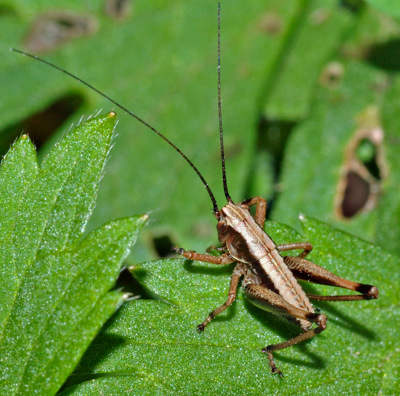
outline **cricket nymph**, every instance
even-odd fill
[[[283,260],[278,251],[275,244],[268,234],[264,232],[252,216],[249,210],[249,206],[245,204],[236,205],[230,202],[220,210],[221,214],[221,220],[217,223],[218,236],[219,242],[224,245],[232,258],[237,262],[246,263],[251,272],[251,277],[245,276],[243,283],[245,291],[248,284],[257,282],[261,285],[267,286],[275,293],[285,298],[285,300],[293,306],[311,313],[315,312],[313,307],[305,293]],[[279,314],[279,308],[276,306],[268,306],[259,303],[258,299],[249,298],[255,305],[263,309]],[[304,330],[308,329],[313,325],[308,320],[300,319],[297,321]],[[255,197],[259,202],[263,200],[261,197]],[[253,277],[260,277],[259,281]]]

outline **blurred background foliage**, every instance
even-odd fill
[[[22,132],[28,133],[42,157],[72,125],[100,111],[116,110],[120,121],[88,232],[113,218],[148,212],[151,218],[129,260],[131,264],[168,255],[172,244],[200,251],[217,242],[210,201],[202,185],[185,161],[147,128],[80,83],[48,67],[8,50],[13,47],[37,54],[88,81],[158,129],[179,146],[200,169],[222,206],[225,201],[222,190],[219,151],[217,105],[217,7],[215,1],[108,0],[59,2],[15,0],[0,0],[0,149],[2,156]],[[398,255],[400,246],[399,148],[400,140],[400,7],[392,0],[286,0],[245,1],[222,0],[222,92],[228,184],[234,202],[256,195],[267,197],[269,203],[268,218],[299,229],[298,214],[304,213],[374,243]],[[385,260],[386,255],[349,236],[345,248],[338,232],[319,235],[314,226],[305,235],[322,249],[328,245],[344,276],[357,278],[367,266],[382,293],[377,304],[348,312],[327,306],[333,329],[340,317],[347,316],[363,324],[373,315],[376,319],[371,327],[379,334],[380,348],[361,339],[363,364],[358,363],[356,372],[351,349],[355,331],[329,333],[330,343],[322,336],[318,351],[327,359],[337,345],[346,347],[334,351],[339,361],[307,377],[301,364],[290,364],[294,382],[320,393],[318,383],[333,384],[333,395],[344,385],[336,379],[347,374],[349,389],[370,388],[384,378],[398,378],[397,327],[397,257]],[[148,299],[126,305],[98,338],[117,328],[133,345],[141,334],[153,343],[151,329],[156,328],[167,339],[183,329],[176,361],[178,366],[189,337],[201,337],[193,332],[200,315],[226,294],[226,280],[213,276],[206,283],[201,269],[198,277],[181,269],[181,262],[151,262],[148,279],[142,282],[165,297],[169,291],[182,293],[185,321],[168,304]],[[249,307],[238,312],[235,332],[228,320],[225,332],[216,327],[206,336],[222,345],[226,335],[237,337],[236,346],[262,335],[263,342],[272,334],[270,328],[286,329],[286,325],[274,325],[274,320],[248,320]],[[200,384],[214,377],[213,367],[203,363],[203,349],[198,358],[188,353],[188,362],[196,362],[193,371],[199,375],[199,365],[212,374],[201,378]],[[247,355],[249,375],[265,368],[265,362]],[[122,360],[116,352],[115,362],[135,365],[129,348],[118,348],[129,357]],[[155,352],[144,343],[143,349],[152,355],[145,361],[164,370],[153,358]],[[108,364],[107,354],[95,345],[93,355]],[[264,375],[252,377],[255,393],[264,383]],[[269,226],[280,243],[291,241],[282,238],[272,222]],[[212,270],[228,278],[230,268]],[[239,365],[244,361],[241,348],[235,350]],[[225,368],[226,359],[220,358],[218,372]],[[281,384],[275,381],[275,391],[283,395]],[[190,294],[204,293],[200,303]],[[116,383],[123,381],[119,364]],[[170,309],[169,319],[158,320]],[[112,348],[112,343],[103,342],[103,348]],[[173,380],[181,381],[172,369]],[[164,329],[171,322],[171,334]],[[155,315],[159,305],[162,309],[160,316]],[[258,339],[253,349],[259,353]],[[148,390],[147,376],[142,385]],[[208,347],[209,338],[201,340]]]
[[[313,216],[398,253],[400,245],[399,147],[400,143],[400,11],[396,2],[370,1],[303,0],[250,2],[222,0],[222,94],[228,180],[231,195],[236,202],[254,195],[262,195],[269,200],[269,218],[296,227],[299,213]],[[71,125],[99,111],[117,110],[120,121],[90,228],[94,228],[112,218],[150,211],[151,219],[131,260],[135,262],[168,255],[172,244],[199,251],[216,242],[215,221],[210,211],[211,204],[203,186],[186,163],[158,137],[98,95],[65,75],[8,50],[13,47],[40,55],[93,84],[144,119],[177,144],[200,169],[215,193],[220,207],[224,204],[221,182],[218,139],[216,50],[217,20],[215,1],[74,1],[57,4],[46,1],[2,0],[0,6],[0,150],[3,155],[22,131],[29,134],[42,156]]]

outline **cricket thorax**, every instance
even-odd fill
[[[262,244],[264,252],[266,250],[271,251],[275,249],[275,244],[255,221],[251,214],[247,205],[236,205],[230,202],[220,210],[222,218],[217,225],[219,240],[222,244],[227,244],[228,248],[232,254],[234,250],[243,258],[245,262],[253,262],[259,259],[262,252],[258,249]],[[232,252],[229,248],[232,247]]]

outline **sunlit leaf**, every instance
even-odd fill
[[[111,316],[126,297],[120,292],[109,292],[116,280],[124,260],[142,225],[146,222],[147,216],[140,216],[111,221],[83,238],[84,229],[94,206],[99,182],[108,153],[116,120],[112,113],[89,121],[79,126],[65,136],[48,155],[39,168],[34,148],[26,134],[15,143],[3,160],[0,170],[0,200],[2,207],[0,218],[1,261],[0,266],[1,275],[0,346],[0,393],[9,395],[16,394],[53,394],[59,389],[105,321]]]

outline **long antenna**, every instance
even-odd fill
[[[221,162],[222,168],[222,174],[224,193],[227,201],[233,203],[228,191],[226,172],[225,161],[224,144],[223,139],[222,116],[222,111],[221,88],[221,76],[220,53],[220,11],[220,4],[218,1],[218,69],[217,67],[218,73],[218,111],[219,121],[220,143]]]
[[[52,63],[39,57],[17,49],[10,48],[10,50],[31,58],[47,65],[71,77],[75,80],[83,84],[106,99],[125,112],[137,120],[159,136],[165,141],[181,155],[192,168],[196,173],[201,180],[209,195],[212,202],[214,215],[219,213],[217,202],[208,184],[203,176],[198,169],[186,155],[173,143],[165,136],[153,127],[131,111],[124,106],[117,102],[113,99],[96,88],[92,85],[71,73]]]

